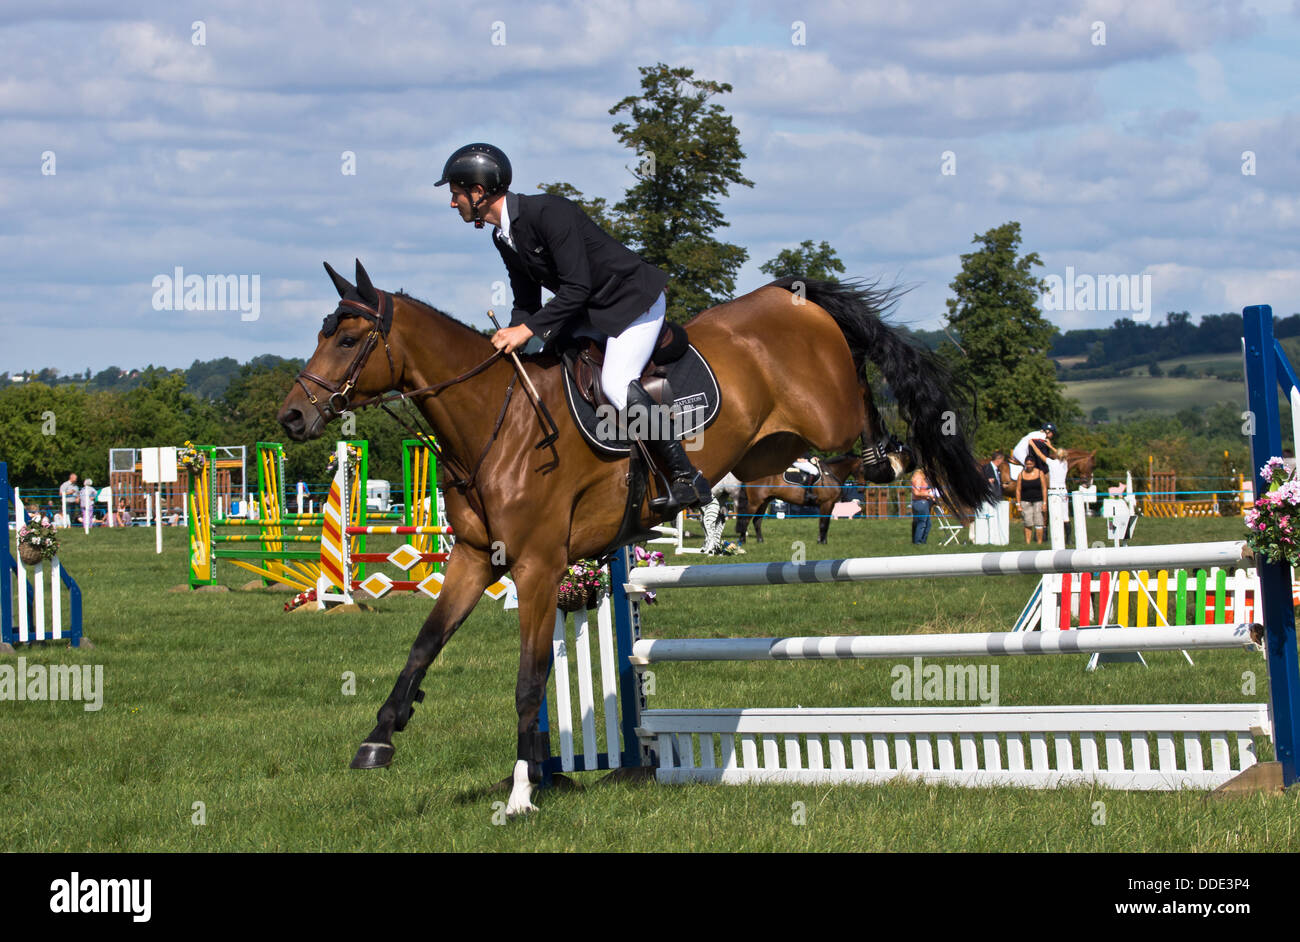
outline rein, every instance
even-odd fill
[[[382,339],[390,370],[390,387],[396,387],[397,379],[388,339],[393,313],[392,296],[377,289],[378,303],[375,307],[347,298],[340,300],[339,307],[349,309],[350,314],[370,320],[373,326],[366,335],[342,382],[337,383],[303,369],[295,379],[325,422],[331,418],[326,409],[336,415],[378,405],[436,455],[440,463],[451,468],[456,475],[456,480],[448,482],[447,486],[472,492],[480,470],[502,426],[518,377],[513,378],[507,388],[503,404],[490,436],[473,468],[469,470],[458,457],[437,445],[436,432],[432,435],[413,427],[388,406],[392,403],[424,396],[435,397],[445,390],[479,375],[504,355],[497,349],[486,359],[471,369],[446,381],[404,392],[393,388],[386,392],[355,403],[350,402],[350,396],[371,354]],[[305,381],[310,381],[329,393],[324,409]]]

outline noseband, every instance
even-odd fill
[[[308,399],[326,422],[330,417],[304,380],[309,381],[330,393],[326,403],[334,415],[340,415],[351,407],[349,397],[371,353],[382,339],[390,368],[390,388],[396,385],[396,374],[388,341],[393,313],[392,297],[377,288],[378,302],[374,308],[358,301],[345,298],[339,301],[339,309],[326,319],[326,336],[331,335],[338,327],[338,320],[343,316],[359,316],[371,321],[373,326],[366,335],[342,382],[338,383],[312,373],[304,368],[295,379],[302,388]],[[333,330],[328,328],[331,318],[334,322]]]

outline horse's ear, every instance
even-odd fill
[[[340,297],[345,297],[348,292],[352,290],[352,285],[332,268],[328,262],[323,262],[324,266],[335,286]]]
[[[357,291],[364,300],[373,305],[378,303],[378,294],[362,264],[358,258],[356,261],[356,277]]]

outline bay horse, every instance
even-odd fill
[[[782,473],[743,483],[739,490],[736,513],[737,542],[743,544],[746,540],[748,526],[752,520],[755,542],[762,543],[761,522],[768,505],[776,499],[797,506],[804,506],[807,493],[811,489],[820,518],[818,544],[826,544],[831,512],[838,500],[845,484],[851,478],[861,482],[865,480],[861,457],[849,454],[820,460],[821,473],[817,480],[806,488],[787,483]]]
[[[1081,449],[1063,449],[1067,466],[1067,481],[1076,477],[1083,481],[1083,486],[1091,485],[1094,474],[1097,450],[1088,451]],[[999,471],[999,478],[1004,498],[1015,499],[1015,482],[1010,475],[1010,459],[1004,461]]]
[[[429,665],[472,611],[486,587],[509,570],[518,591],[520,648],[515,700],[518,745],[506,815],[529,813],[550,745],[537,720],[548,672],[558,585],[570,563],[611,553],[625,513],[628,461],[595,454],[573,422],[565,419],[543,438],[542,407],[525,395],[514,365],[478,331],[405,294],[376,290],[358,259],[354,286],[325,264],[341,299],[317,336],[315,351],[289,391],[276,418],[295,442],[319,437],[340,413],[373,404],[391,390],[408,397],[436,436],[447,517],[456,534],[439,599],[419,630],[404,666],[350,766],[365,769],[389,766],[394,756],[393,735],[408,726]],[[987,484],[975,468],[964,422],[967,403],[956,397],[949,373],[933,355],[910,345],[878,316],[895,301],[895,290],[866,285],[785,278],[697,315],[687,326],[690,341],[709,361],[717,376],[722,401],[716,419],[699,437],[691,460],[711,482],[731,470],[747,481],[781,471],[805,451],[848,452],[862,439],[869,479],[891,481],[919,460],[966,514],[988,499]],[[891,449],[864,373],[868,359],[879,367],[911,429],[910,449]],[[546,352],[523,358],[523,370],[552,416],[567,414],[559,357]],[[639,521],[644,532],[663,519],[645,505]]]

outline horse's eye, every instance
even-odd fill
[[[339,346],[346,348],[351,348],[355,346],[357,342],[356,338],[345,336],[340,339]]]

